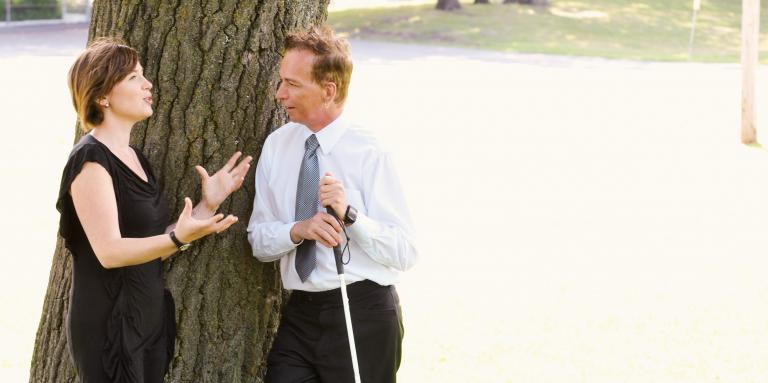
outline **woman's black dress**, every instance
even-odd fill
[[[104,145],[89,134],[83,137],[73,149],[63,172],[57,207],[61,214],[59,231],[72,255],[72,279],[67,332],[71,356],[81,382],[162,382],[172,355],[175,332],[173,300],[164,288],[161,258],[139,265],[106,269],[99,263],[79,221],[69,192],[71,184],[86,162],[94,162],[104,167],[111,176],[116,198],[120,231],[123,237],[141,238],[163,234],[169,222],[169,209],[147,160],[138,150],[134,149],[148,178],[146,183],[120,160]]]

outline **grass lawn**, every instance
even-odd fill
[[[503,5],[500,0],[493,0],[491,5],[474,5],[470,2],[462,2],[463,8],[457,11],[437,11],[432,3],[412,6],[330,11],[328,21],[336,30],[352,38],[469,47],[500,51],[601,57],[640,60],[687,61],[692,13],[691,0],[552,0],[549,8],[513,4]],[[738,62],[740,47],[741,0],[703,0],[698,16],[693,54],[693,61],[720,62]],[[761,13],[761,62],[768,62],[768,1],[763,1]]]

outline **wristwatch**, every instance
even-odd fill
[[[175,230],[172,230],[169,234],[170,237],[173,242],[176,246],[179,251],[184,251],[188,249],[191,245],[191,243],[184,243],[182,242],[176,237]]]
[[[346,226],[349,226],[355,223],[357,219],[357,209],[352,206],[353,205],[348,205],[345,214],[343,221]]]

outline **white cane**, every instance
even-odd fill
[[[356,349],[353,332],[348,298],[344,272],[343,256],[340,244],[333,248],[337,271],[339,279],[343,306],[345,316],[346,326],[350,349],[353,369],[355,379],[355,383],[361,383]],[[330,206],[326,208],[327,212],[335,218],[339,223],[343,225],[336,215],[333,209]]]

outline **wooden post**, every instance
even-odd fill
[[[693,0],[692,9],[693,7],[691,26],[691,31],[689,41],[688,58],[689,62],[692,58],[693,48],[696,26],[697,14],[701,7],[701,0]]]
[[[758,48],[760,9],[760,0],[743,0],[742,13],[742,46],[741,53],[742,75],[742,109],[741,140],[743,144],[752,144],[756,142],[756,115],[755,92],[755,80],[758,61]]]

